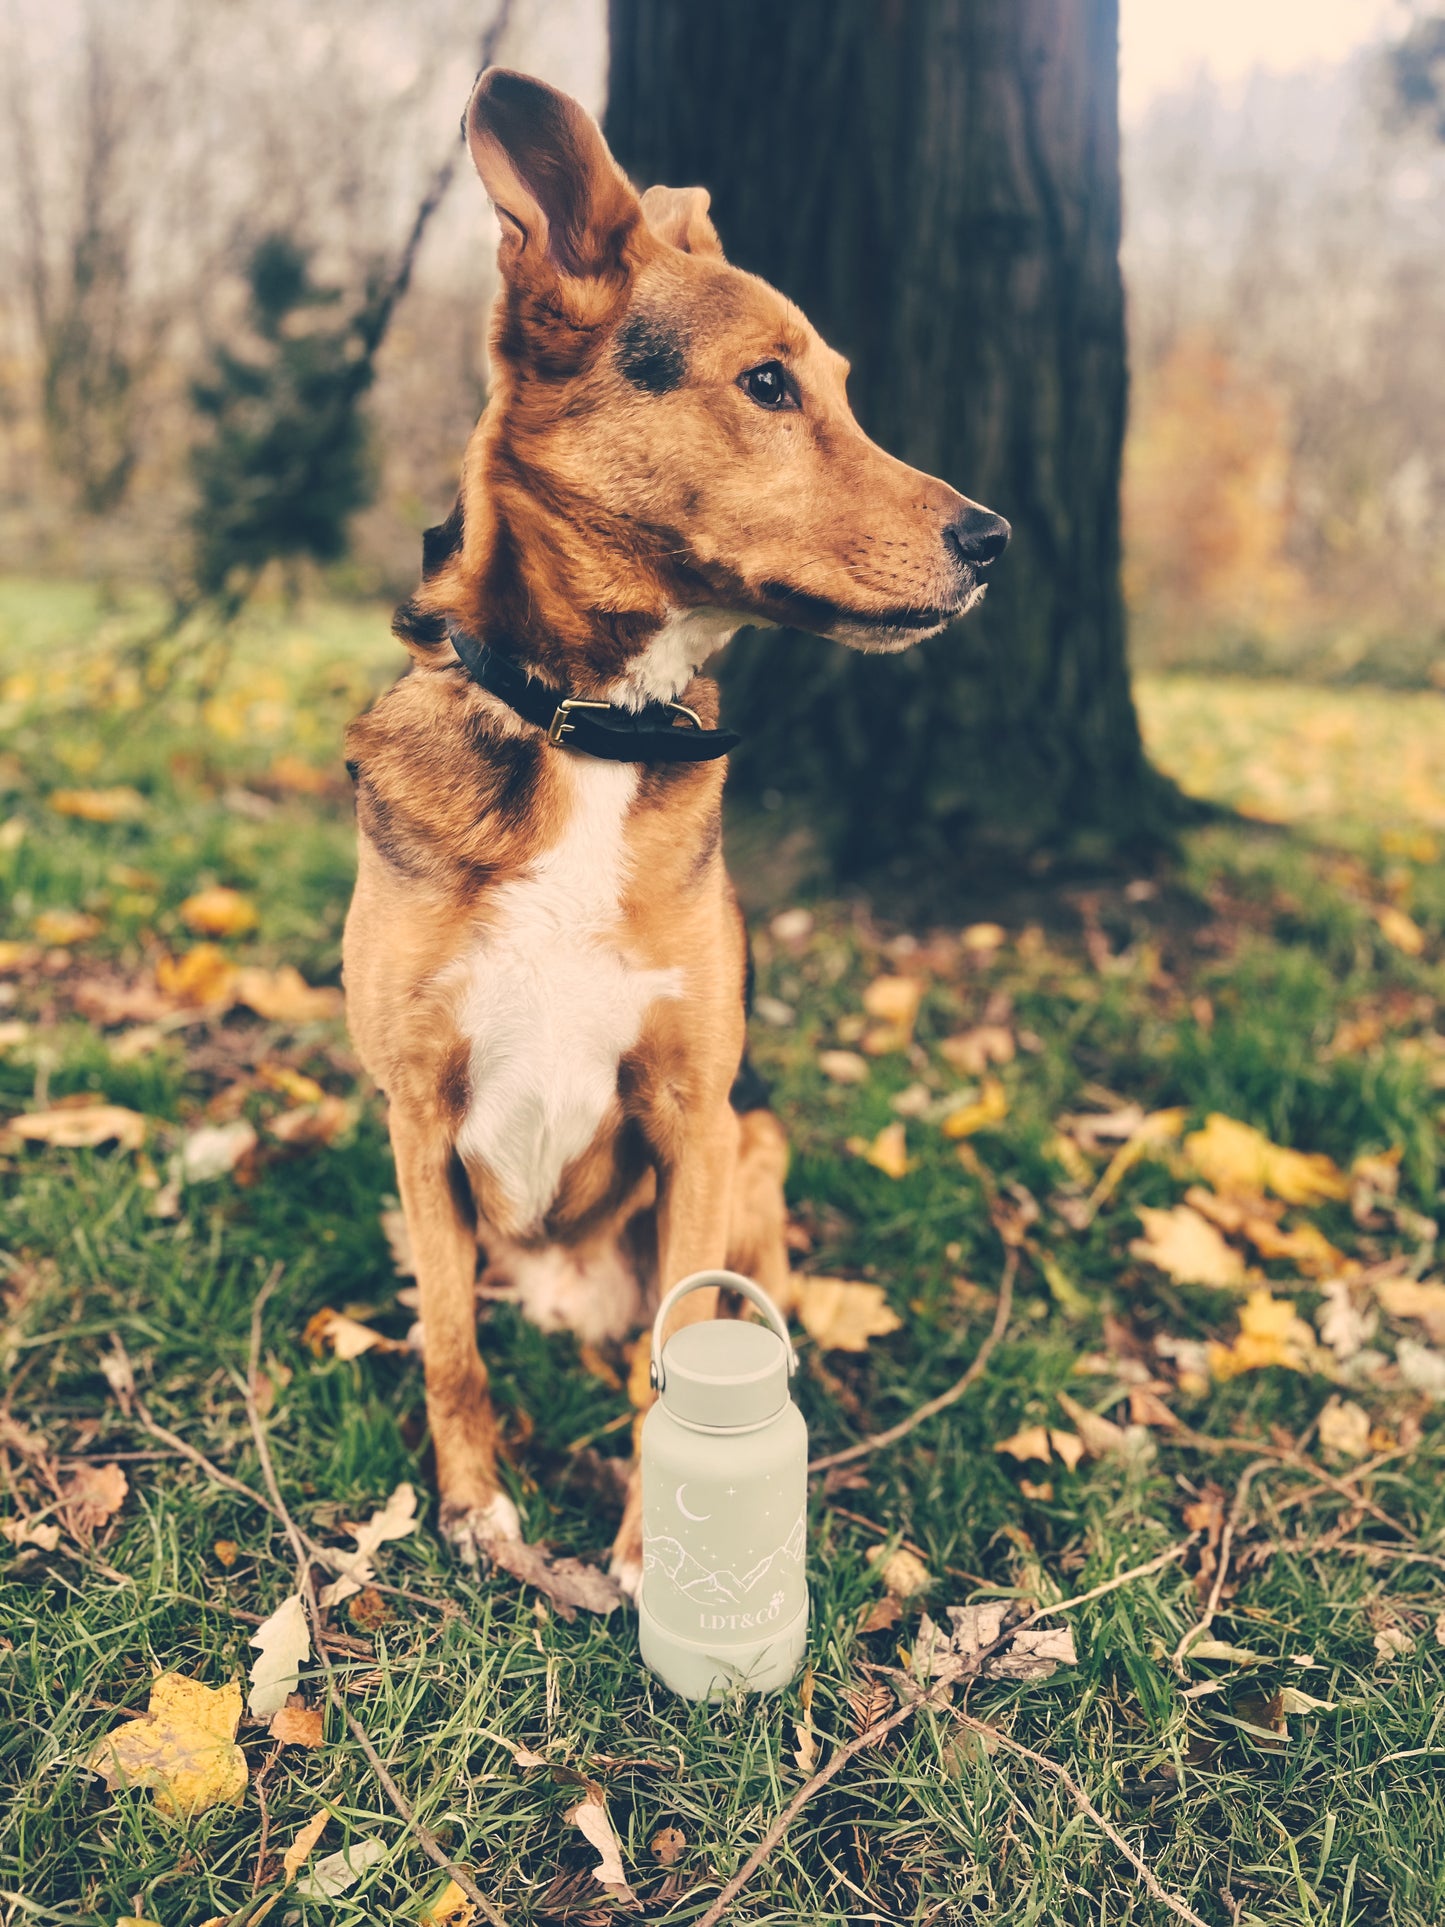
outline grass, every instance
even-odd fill
[[[1027,1424],[1062,1425],[1060,1390],[1100,1407],[1124,1395],[1133,1350],[1196,1435],[1303,1442],[1332,1392],[1358,1402],[1394,1455],[1345,1492],[1277,1461],[1252,1486],[1214,1635],[1263,1659],[1191,1663],[1189,1698],[1169,1656],[1200,1612],[1199,1553],[1071,1614],[1081,1663],[1039,1684],[976,1683],[968,1710],[1071,1771],[1167,1886],[1209,1923],[1432,1923],[1445,1914],[1441,1605],[1445,1526],[1438,1411],[1390,1355],[1417,1328],[1384,1318],[1355,1382],[1274,1368],[1207,1385],[1151,1345],[1232,1336],[1240,1295],[1177,1284],[1132,1254],[1140,1205],[1172,1206],[1190,1179],[1175,1160],[1139,1161],[1083,1233],[1059,1117],[1124,1101],[1225,1113],[1347,1167],[1360,1153],[1400,1152],[1400,1200],[1357,1224],[1343,1203],[1308,1214],[1352,1258],[1431,1273],[1440,1189],[1445,898],[1437,852],[1440,698],[1153,680],[1140,693],[1154,753],[1182,778],[1295,823],[1207,828],[1171,875],[1066,886],[998,903],[1003,945],[968,950],[955,932],[880,930],[858,904],[814,903],[808,932],[754,917],[763,1011],[754,1047],[795,1143],[790,1196],[805,1268],[882,1284],[902,1326],[858,1356],[805,1346],[799,1392],[818,1452],[890,1423],[959,1376],[988,1326],[1002,1258],[987,1199],[994,1186],[1030,1237],[1008,1337],[967,1400],[811,1501],[813,1715],[824,1746],[855,1731],[855,1702],[914,1639],[917,1601],[890,1631],[859,1633],[860,1611],[881,1596],[869,1549],[908,1539],[932,1574],[929,1610],[995,1595],[1044,1600],[1086,1590],[1186,1537],[1182,1514],[1216,1483],[1227,1508],[1247,1459],[1152,1433],[1141,1451],[1023,1469],[991,1448]],[[420,1368],[404,1353],[318,1359],[301,1335],[318,1307],[345,1307],[399,1337],[409,1325],[378,1218],[394,1182],[382,1121],[335,1024],[267,1025],[243,1013],[121,1045],[76,1015],[78,984],[128,984],[189,943],[179,906],[211,881],[245,890],[261,916],[234,956],[334,981],[351,858],[350,802],[332,774],[340,725],[398,666],[379,613],[341,608],[257,614],[234,646],[157,663],[132,647],[145,610],[98,611],[83,590],[0,584],[0,864],[12,950],[0,1100],[5,1116],[90,1092],[147,1114],[142,1152],[11,1149],[0,1154],[6,1387],[0,1457],[12,1517],[50,1504],[46,1468],[120,1461],[131,1491],[94,1542],[0,1549],[0,1919],[105,1923],[133,1914],[174,1927],[246,1917],[253,1882],[275,1882],[275,1853],[323,1805],[332,1817],[319,1852],[380,1840],[386,1854],[342,1897],[286,1902],[300,1920],[418,1919],[440,1883],[333,1714],[320,1750],[276,1749],[258,1724],[240,1728],[252,1778],[244,1805],[166,1821],[145,1792],[107,1792],[82,1759],[167,1669],[217,1685],[246,1675],[251,1630],[295,1585],[285,1538],[265,1512],[158,1450],[112,1392],[101,1363],[121,1339],[153,1414],[253,1489],[261,1483],[239,1389],[257,1283],[284,1261],[264,1334],[270,1446],[290,1509],[324,1539],[410,1478],[424,1496],[422,1529],[388,1549],[381,1577],[418,1598],[375,1594],[336,1622],[372,1647],[337,1656],[348,1701],[423,1820],[512,1921],[616,1918],[567,1813],[584,1778],[600,1784],[644,1913],[696,1920],[798,1785],[799,1693],[693,1710],[640,1673],[629,1619],[562,1621],[514,1583],[460,1572],[434,1536]],[[982,1744],[942,1712],[921,1715],[814,1799],[735,1907],[739,1922],[1151,1922],[1167,1918],[1053,1777]],[[507,1477],[531,1535],[600,1559],[615,1521],[607,1459],[626,1450],[628,1401],[562,1337],[542,1335],[499,1305],[483,1333],[508,1446]],[[972,1166],[917,1108],[968,1086],[936,1048],[990,1010],[1022,1046],[999,1071],[1008,1115],[968,1142]],[[876,1058],[859,1086],[830,1082],[818,1051],[856,1042],[865,985],[892,970],[927,981],[913,1042]],[[263,1155],[234,1177],[184,1188],[177,1217],[152,1210],[181,1134],[239,1109],[262,1128]],[[332,1145],[282,1147],[266,1133],[286,1072],[357,1103],[353,1126]],[[129,820],[100,824],[55,813],[52,791],[125,784],[144,799]],[[903,1092],[911,1171],[891,1179],[845,1147],[892,1124]],[[35,917],[60,908],[94,916],[99,934],[65,951],[33,944]],[[1320,1287],[1272,1262],[1272,1288],[1314,1317]],[[1286,1685],[1332,1703],[1273,1731]],[[666,1872],[649,1844],[671,1826],[687,1843]],[[1419,954],[1389,941],[1390,909],[1411,919]],[[517,1767],[512,1744],[544,1753],[552,1770]]]

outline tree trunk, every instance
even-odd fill
[[[1157,821],[1163,787],[1144,761],[1128,682],[1120,575],[1119,480],[1126,397],[1116,82],[1116,0],[740,0],[610,0],[611,70],[607,138],[638,183],[706,184],[729,258],[779,285],[854,364],[850,392],[862,426],[887,448],[1010,518],[1015,534],[981,611],[903,658],[871,658],[814,639],[757,632],[738,637],[721,664],[730,722],[748,734],[733,775],[740,790],[802,798],[828,828],[841,869],[957,861],[968,849],[1067,846],[1083,854],[1145,838]]]

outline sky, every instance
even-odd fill
[[[1121,116],[1126,125],[1137,118],[1157,95],[1189,81],[1202,67],[1225,85],[1242,80],[1255,66],[1289,72],[1321,62],[1334,62],[1408,19],[1408,8],[1399,0],[1120,0]]]

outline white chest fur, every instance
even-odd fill
[[[499,888],[495,918],[483,942],[463,963],[458,1023],[470,1045],[470,1104],[456,1143],[462,1158],[485,1166],[511,1206],[512,1222],[501,1229],[522,1237],[536,1229],[554,1199],[566,1166],[586,1149],[615,1098],[618,1061],[638,1040],[647,1010],[656,999],[680,994],[681,971],[643,968],[627,958],[619,914],[626,875],[623,826],[639,780],[634,766],[567,757],[558,761],[571,792],[571,808],[562,837],[522,876]]]

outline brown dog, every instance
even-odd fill
[[[343,946],[349,1024],[359,1055],[389,1100],[391,1138],[420,1290],[427,1400],[445,1531],[468,1557],[519,1534],[518,1515],[497,1481],[494,1426],[474,1318],[478,1246],[538,1321],[597,1339],[635,1326],[656,1294],[692,1271],[726,1265],[784,1291],[783,1137],[770,1113],[731,1101],[744,1053],[745,931],[719,848],[726,736],[700,665],[742,622],[796,625],[868,650],[902,650],[973,605],[1008,524],[874,446],[856,425],[845,397],[846,365],[781,295],[725,262],[701,188],[634,191],[579,105],[536,80],[495,68],[479,78],[464,121],[471,154],[502,224],[490,400],[468,446],[455,510],[424,542],[423,585],[394,622],[414,665],[347,736],[360,828],[359,873]],[[613,1570],[630,1588],[641,1570],[635,1479]],[[701,1292],[685,1301],[691,1318],[715,1313]]]

